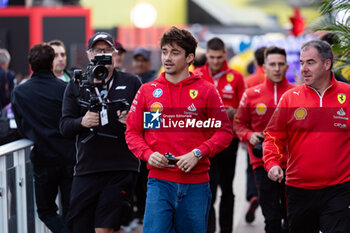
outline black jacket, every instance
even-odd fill
[[[40,71],[33,73],[32,77],[26,82],[15,88],[12,94],[12,108],[19,131],[27,138],[34,142],[34,147],[31,153],[31,159],[34,165],[75,165],[75,151],[74,138],[66,138],[61,135],[59,129],[59,121],[61,117],[63,95],[66,87],[66,83],[56,78],[51,71]]]
[[[108,105],[108,124],[103,126],[96,127],[93,132],[89,129],[81,126],[81,122],[82,118],[88,110],[89,107],[81,106],[78,101],[78,97],[87,102],[91,98],[85,88],[79,88],[75,82],[70,82],[67,87],[64,97],[63,110],[62,118],[60,122],[60,129],[63,135],[68,136],[76,136],[77,151],[77,162],[75,170],[75,175],[80,175],[111,171],[138,171],[140,162],[129,150],[125,140],[125,125],[119,122],[117,118],[116,112],[119,107],[118,103]],[[108,99],[111,101],[120,99],[124,99],[128,102],[130,106],[141,84],[140,80],[135,76],[131,74],[117,71],[115,71],[111,79],[112,84],[108,92]],[[81,142],[84,140],[93,135],[87,142]],[[109,136],[115,136],[118,138],[113,138]],[[103,134],[108,136],[103,136]]]

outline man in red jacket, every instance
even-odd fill
[[[254,221],[255,217],[255,211],[259,205],[258,202],[258,195],[257,190],[256,183],[253,170],[250,163],[249,154],[247,151],[247,159],[248,163],[247,170],[247,185],[246,198],[249,202],[249,206],[247,210],[245,218],[246,222],[250,223]],[[249,88],[258,85],[265,82],[266,78],[265,72],[263,67],[264,63],[264,53],[267,47],[261,47],[256,49],[254,53],[254,65],[256,72],[244,78],[248,89]]]
[[[207,50],[206,54],[207,58],[207,63],[196,72],[204,79],[215,85],[224,103],[229,118],[233,123],[233,117],[239,104],[240,99],[245,89],[245,85],[242,74],[235,70],[228,67],[226,56],[226,48],[224,42],[219,38],[215,37],[207,42]],[[235,171],[236,155],[239,141],[236,135],[228,148],[223,151],[217,156],[210,160],[211,164],[209,173],[210,177],[210,183],[212,194],[211,211],[210,209],[208,228],[208,233],[214,233],[216,222],[214,203],[216,199],[216,194],[217,186],[220,185],[222,192],[220,203],[219,219],[220,225],[220,231],[223,233],[232,232],[233,222],[234,205],[233,182]]]
[[[262,48],[258,48],[254,53],[254,66],[256,70],[255,73],[252,74],[246,77],[245,80],[246,83],[248,88],[264,83],[265,79],[265,74],[263,66],[264,64],[264,53],[266,49],[266,47],[260,47]]]
[[[189,31],[173,27],[161,37],[161,59],[165,71],[157,79],[142,86],[139,90],[133,102],[127,120],[126,142],[136,157],[146,161],[149,172],[147,191],[146,208],[144,218],[143,232],[178,232],[183,233],[192,232],[205,233],[206,229],[211,197],[208,172],[210,163],[209,158],[220,152],[229,145],[232,139],[232,129],[226,114],[224,105],[216,89],[212,84],[189,72],[188,68],[194,58],[197,42]]]
[[[264,83],[251,88],[247,89],[241,100],[239,109],[235,117],[234,129],[242,142],[249,142],[248,150],[250,158],[250,162],[253,168],[255,177],[257,183],[259,200],[265,220],[265,229],[266,233],[281,232],[281,221],[285,214],[285,199],[284,197],[285,189],[283,184],[269,180],[263,165],[261,146],[263,138],[263,131],[268,123],[283,93],[294,87],[285,77],[288,68],[285,49],[273,46],[266,49],[265,54],[265,63],[263,66],[267,78]]]
[[[287,157],[286,183],[288,216],[289,229],[291,233],[300,233],[337,232],[341,233],[350,232],[350,149],[349,145],[350,137],[349,127],[350,101],[346,98],[350,96],[350,85],[336,81],[332,72],[333,58],[331,47],[326,42],[316,40],[305,43],[302,47],[300,56],[301,72],[304,84],[289,91],[284,94],[265,131],[265,140],[263,145],[265,168],[270,179],[279,182],[283,179],[284,173],[281,162]]]

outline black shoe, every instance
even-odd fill
[[[253,196],[250,200],[250,204],[246,214],[245,219],[247,223],[252,223],[255,219],[255,212],[259,204],[258,199],[258,197],[257,196]]]

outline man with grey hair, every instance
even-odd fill
[[[300,56],[301,72],[304,84],[288,91],[282,97],[264,133],[265,139],[263,145],[264,157],[264,166],[271,180],[281,182],[284,174],[280,164],[287,155],[286,186],[289,229],[291,233],[300,233],[337,232],[341,233],[350,232],[350,148],[348,144],[350,140],[350,102],[346,96],[350,97],[350,85],[336,81],[332,72],[333,58],[332,50],[328,43],[318,40],[306,42],[302,47]]]
[[[13,72],[8,70],[9,65],[11,58],[10,54],[9,54],[8,50],[0,48],[0,109],[1,109],[10,103],[10,94],[14,87],[15,74]]]
[[[139,161],[129,150],[125,141],[126,119],[127,113],[120,110],[122,105],[120,101],[127,102],[130,106],[142,82],[135,75],[115,70],[113,57],[117,54],[112,36],[108,33],[98,32],[89,39],[87,55],[91,62],[98,58],[111,61],[111,63],[104,66],[109,74],[103,80],[92,77],[92,84],[90,78],[89,86],[80,87],[76,83],[71,81],[67,86],[64,97],[60,125],[61,133],[66,136],[76,136],[77,160],[71,194],[71,204],[67,219],[71,233],[113,233],[119,230],[125,213],[129,209],[137,173],[139,169]],[[99,98],[98,103],[93,103],[95,96]]]

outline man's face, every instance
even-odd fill
[[[275,53],[277,54],[269,54],[265,59],[265,63],[263,66],[266,76],[271,82],[278,83],[282,82],[288,69],[288,64],[287,66],[286,58],[284,55]]]
[[[211,72],[215,74],[216,73],[220,71],[226,59],[226,51],[220,50],[214,50],[208,49],[206,55],[207,57],[207,61],[209,65]]]
[[[120,51],[119,51],[115,53],[117,54],[113,57],[114,59],[114,67],[119,70],[123,69],[122,68],[125,55],[125,53]]]
[[[194,54],[189,54],[186,58],[186,53],[184,49],[174,43],[175,44],[166,44],[162,46],[161,51],[161,58],[165,73],[168,74],[174,75],[178,74],[182,72],[186,69],[188,69],[189,65],[193,60],[194,58]]]
[[[110,65],[105,65],[105,66],[109,71],[110,75],[113,73],[115,56],[116,56],[116,51],[113,46],[109,45],[107,42],[103,41],[99,41],[94,44],[94,45],[88,52],[88,56],[90,61],[98,54],[105,54],[107,53],[112,54],[112,64]]]
[[[301,51],[300,57],[301,71],[301,73],[302,77],[305,84],[312,87],[317,88],[320,86],[325,79],[329,73],[328,71],[331,69],[331,61],[332,60],[328,59],[323,62],[317,50],[313,47],[310,46],[305,48]]]
[[[135,74],[140,75],[144,74],[145,73],[149,70],[151,66],[151,62],[145,58],[141,55],[138,55],[134,57],[132,63],[132,67]]]
[[[53,63],[53,72],[56,74],[60,74],[60,75],[64,74],[62,73],[66,67],[66,52],[64,47],[63,46],[59,46],[54,45],[50,46],[54,49],[55,53],[55,57]]]

